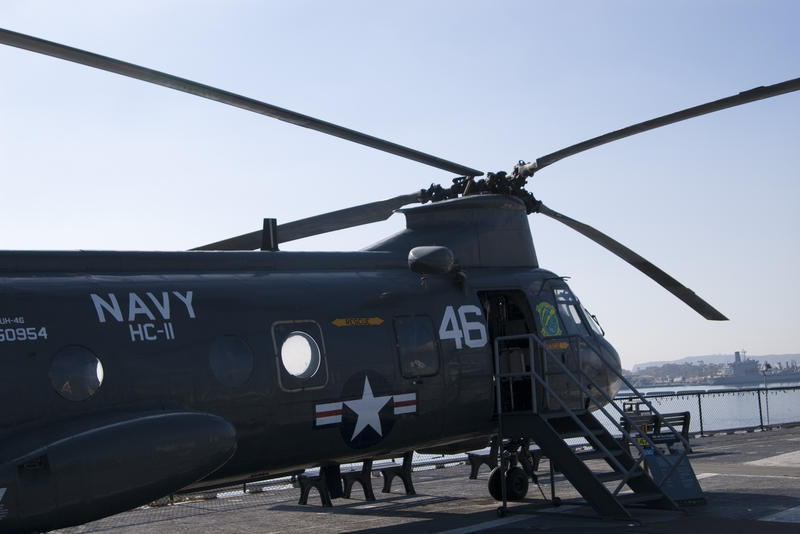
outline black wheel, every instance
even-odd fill
[[[488,481],[488,489],[489,493],[494,499],[498,501],[502,501],[501,475],[501,471],[499,466],[492,469],[489,476]]]
[[[560,506],[562,502],[560,498],[558,497],[553,497],[551,504],[555,507],[556,507]]]
[[[510,501],[516,501],[524,499],[527,493],[529,485],[528,476],[522,468],[518,467],[513,467],[506,473],[506,498]],[[492,470],[489,476],[488,483],[489,494],[497,501],[502,501],[502,489],[501,484],[502,476],[500,468],[498,467]]]
[[[497,508],[497,513],[498,517],[504,517],[506,514],[506,507],[502,506]]]
[[[527,473],[521,467],[514,467],[507,472],[506,479],[506,495],[508,500],[515,501],[524,499],[527,493],[529,485],[529,481]]]

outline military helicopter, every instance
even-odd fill
[[[438,185],[396,197],[282,224],[267,218],[259,230],[183,252],[0,251],[0,383],[5,401],[0,424],[0,532],[54,529],[94,520],[182,490],[274,477],[299,470],[398,455],[411,450],[465,451],[484,446],[497,431],[494,354],[497,338],[529,334],[550,342],[579,337],[592,345],[593,353],[581,363],[609,397],[618,390],[619,357],[592,315],[584,309],[561,277],[540,267],[526,216],[537,212],[565,224],[622,258],[709,320],[726,320],[724,315],[659,268],[602,232],[547,207],[524,187],[533,174],[566,157],[635,134],[708,113],[800,89],[800,78],[759,88],[627,127],[514,166],[510,172],[486,173],[450,161],[266,103],[125,62],[7,30],[0,30],[1,43],[201,96],[398,155],[458,175],[447,187]],[[407,228],[359,252],[281,252],[280,243],[386,219],[398,210],[406,216]]]

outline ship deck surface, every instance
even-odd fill
[[[115,534],[176,533],[195,534],[199,532],[238,533],[304,532],[318,534],[333,532],[368,532],[392,534],[403,532],[447,532],[451,534],[486,531],[499,532],[541,531],[551,533],[687,533],[748,532],[796,533],[800,530],[800,425],[758,432],[713,435],[692,440],[694,451],[690,458],[706,497],[708,504],[688,507],[681,513],[633,507],[634,521],[611,521],[598,518],[564,479],[556,476],[556,494],[564,501],[560,507],[553,507],[545,502],[538,488],[533,483],[524,502],[510,503],[507,516],[498,519],[496,512],[498,505],[487,493],[488,468],[482,467],[478,480],[468,480],[469,467],[465,465],[415,472],[414,479],[417,495],[406,497],[397,478],[390,494],[380,493],[382,479],[373,480],[377,501],[365,502],[359,484],[354,487],[352,499],[335,499],[333,508],[322,508],[316,491],[312,491],[308,506],[298,506],[299,489],[294,488],[236,495],[217,499],[135,510],[77,527],[57,531],[64,533],[110,532]],[[540,483],[545,495],[550,495],[547,459],[540,465]]]

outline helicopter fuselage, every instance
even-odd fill
[[[435,231],[407,232],[363,252],[0,252],[0,380],[4,399],[0,427],[0,485],[7,518],[0,520],[0,529],[77,523],[127,508],[184,488],[263,478],[315,466],[386,457],[420,449],[465,450],[482,446],[496,430],[494,338],[512,335],[535,335],[546,342],[581,338],[582,364],[612,396],[618,385],[596,356],[620,365],[616,353],[600,334],[585,327],[589,320],[561,278],[534,265],[512,267],[476,265],[455,238],[448,244],[467,261],[444,274],[421,275],[410,270],[408,258],[391,250],[419,239],[439,245]],[[436,206],[440,217],[450,209],[474,208],[498,199],[471,200]],[[505,206],[525,219],[515,200]],[[510,222],[492,205],[490,217]],[[480,234],[492,229],[486,224],[474,230]]]

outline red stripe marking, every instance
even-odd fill
[[[324,417],[340,415],[342,414],[342,409],[337,409],[339,410],[334,410],[323,412],[317,412],[316,415],[317,418]]]
[[[415,400],[409,400],[407,401],[395,402],[394,405],[396,407],[400,407],[407,406],[416,405],[417,401]]]

